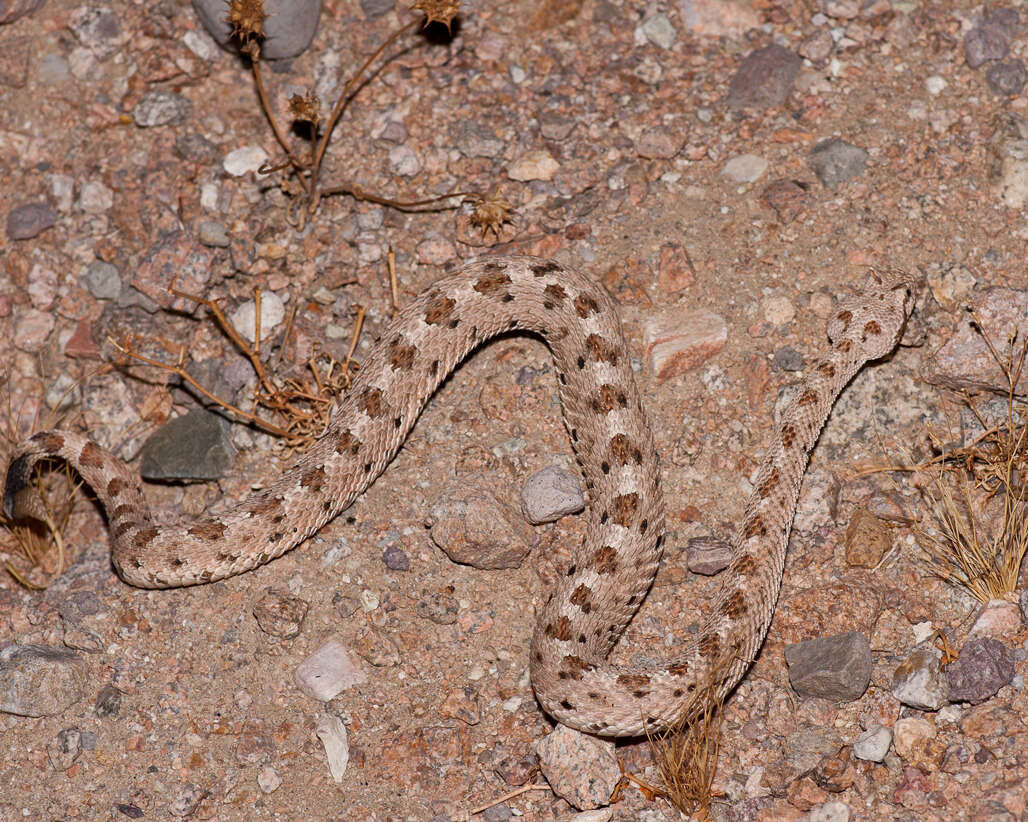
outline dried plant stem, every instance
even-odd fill
[[[458,197],[468,197],[481,200],[481,194],[471,191],[458,191],[420,200],[408,201],[396,200],[372,194],[357,183],[341,183],[335,186],[319,189],[318,197],[339,194],[348,194],[358,199],[382,205],[402,211],[411,211]]]
[[[304,176],[303,172],[305,168],[304,163],[294,154],[279,125],[269,102],[263,80],[259,56],[253,55],[251,59],[252,70],[262,108],[279,144],[285,152],[289,162],[293,167],[309,192],[311,184]]]

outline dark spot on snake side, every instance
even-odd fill
[[[559,704],[565,709],[569,711],[574,711],[574,706],[568,700],[564,699]]]
[[[601,462],[601,471],[606,475],[610,473],[610,466],[608,462]]]
[[[579,370],[584,369],[586,362],[585,358],[583,356],[579,356],[576,363]]]
[[[566,575],[569,577],[574,576],[577,571],[577,567],[574,563],[568,569]]]

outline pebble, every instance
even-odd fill
[[[1015,97],[1021,93],[1028,81],[1028,71],[1021,59],[1013,59],[994,64],[986,71],[986,80],[991,90],[998,95],[1008,97]]]
[[[253,614],[261,630],[270,635],[284,639],[293,639],[300,633],[309,608],[309,603],[299,597],[282,594],[276,591],[270,591],[255,604]]]
[[[28,353],[37,353],[42,349],[55,325],[55,317],[48,311],[41,311],[34,308],[30,308],[21,312],[15,323],[14,334],[14,343],[17,348]]]
[[[342,720],[334,716],[324,716],[318,723],[316,730],[317,735],[322,742],[333,781],[338,784],[342,782],[349,760],[349,749],[346,729]]]
[[[925,79],[925,87],[928,93],[932,96],[938,96],[948,85],[947,81],[942,77],[938,75],[931,75]]]
[[[182,159],[200,164],[209,164],[215,162],[220,155],[219,149],[216,145],[201,134],[194,132],[188,132],[177,137],[174,144],[174,151]]]
[[[774,210],[782,223],[788,223],[795,220],[807,210],[813,201],[808,189],[809,185],[793,180],[779,179],[767,185],[761,195],[761,199]]]
[[[735,182],[741,184],[753,183],[765,174],[769,166],[768,160],[752,154],[743,154],[728,160],[723,167],[721,173]]]
[[[192,103],[188,98],[170,91],[151,91],[143,95],[132,110],[133,120],[138,127],[155,127],[167,125],[177,125],[185,121],[190,115],[192,108]]]
[[[636,152],[645,159],[670,159],[680,152],[684,146],[688,133],[684,130],[673,130],[659,126],[644,130],[635,144]]]
[[[265,765],[261,769],[257,777],[257,784],[262,793],[266,794],[270,794],[277,790],[282,784],[282,778],[277,769],[270,765]]]
[[[799,54],[815,63],[819,63],[829,57],[834,47],[834,40],[830,32],[823,28],[816,31],[803,40],[798,48]]]
[[[285,319],[285,307],[281,298],[274,291],[261,291],[260,323],[262,340],[266,340],[271,331]],[[229,317],[233,325],[242,337],[253,344],[256,334],[256,300],[250,300],[240,305]]]
[[[693,573],[705,576],[712,576],[727,568],[731,562],[732,556],[732,547],[730,543],[722,539],[712,536],[691,537],[686,544],[686,560],[688,569]]]
[[[45,5],[46,0],[0,0],[0,25],[12,23],[24,17],[33,13],[41,8]]]
[[[77,728],[72,727],[60,731],[47,745],[47,756],[54,769],[61,772],[67,771],[79,757],[82,751],[82,732]]]
[[[558,162],[547,152],[543,150],[531,150],[519,157],[508,170],[507,174],[510,179],[523,182],[538,180],[547,181],[552,180],[560,166]]]
[[[396,0],[360,0],[360,6],[365,15],[369,19],[373,19],[384,15],[391,11],[395,6]]]
[[[602,808],[578,813],[568,818],[567,822],[609,822],[613,815],[613,808]]]
[[[896,752],[902,759],[909,760],[916,757],[918,747],[923,748],[925,742],[935,738],[937,731],[936,727],[927,720],[915,717],[908,717],[896,720],[893,730],[894,744]]]
[[[1021,593],[1019,597],[1019,606],[1024,620],[1028,622],[1028,587],[1026,587]]]
[[[192,816],[209,792],[194,784],[187,784],[168,805],[168,812],[173,816],[182,818]]]
[[[443,590],[432,592],[423,592],[415,606],[416,614],[437,624],[454,624],[457,620],[459,609],[459,604],[453,594],[452,585]]]
[[[222,222],[213,220],[205,220],[200,222],[198,229],[198,238],[205,246],[223,248],[229,247],[230,243],[230,238],[226,227]]]
[[[784,296],[771,296],[763,302],[762,313],[764,320],[774,326],[779,327],[787,325],[794,319],[796,312],[795,306],[790,299]]]
[[[1001,60],[1008,55],[1010,44],[1010,38],[1000,27],[984,22],[966,32],[963,43],[966,62],[970,68],[977,68],[989,61]]]
[[[853,701],[862,696],[870,682],[873,667],[870,646],[864,635],[856,631],[830,637],[821,637],[799,643],[785,645],[785,654],[791,684],[796,692],[802,696],[823,698],[835,701]]]
[[[53,716],[60,713],[83,697],[88,680],[81,655],[63,648],[39,645],[22,645],[12,644],[0,650],[0,711],[27,717]]]
[[[805,359],[803,355],[790,346],[784,346],[775,352],[773,359],[774,366],[779,370],[793,372],[799,372],[803,370],[805,366]]]
[[[111,684],[107,684],[102,687],[98,693],[94,703],[94,711],[97,717],[101,719],[119,715],[121,710],[122,700],[122,693],[118,688]]]
[[[851,818],[851,812],[848,806],[844,802],[836,800],[832,800],[816,806],[812,807],[805,818],[805,822],[848,822]]]
[[[321,646],[301,662],[294,671],[294,682],[303,693],[312,698],[324,702],[331,700],[344,690],[364,682],[367,678],[363,671],[351,658],[345,647],[337,641],[331,640]]]
[[[88,265],[82,278],[84,284],[91,295],[98,300],[115,300],[120,296],[122,289],[122,282],[119,270],[112,264],[101,261],[96,261]]]
[[[1018,606],[1014,603],[1003,599],[993,599],[988,602],[970,630],[970,635],[1005,636],[1012,636],[1020,630],[1022,622]]]
[[[263,0],[263,6],[268,16],[264,22],[265,38],[261,44],[261,57],[272,60],[295,57],[306,50],[314,37],[321,11],[322,0]],[[225,21],[226,9],[224,0],[193,0],[193,7],[202,25],[220,46],[227,46],[231,39],[231,26]]]
[[[394,639],[372,624],[364,629],[358,637],[354,645],[354,649],[363,658],[374,667],[393,667],[399,665],[402,659],[399,649]]]
[[[919,710],[935,711],[948,703],[948,688],[941,670],[940,652],[933,647],[920,647],[915,649],[895,671],[892,680],[892,694],[902,703]]]
[[[230,175],[236,177],[243,176],[257,171],[268,159],[268,155],[262,147],[254,145],[247,145],[234,150],[225,156],[223,163],[223,169]]]
[[[428,521],[431,539],[454,562],[485,570],[518,568],[539,539],[534,531],[512,507],[498,500],[486,490],[488,481],[480,475],[473,475],[453,481],[446,486],[433,503]]]
[[[577,513],[584,509],[585,502],[578,476],[555,466],[550,466],[532,474],[526,481],[521,491],[521,504],[522,512],[527,520],[534,525],[555,521],[567,515]]]
[[[925,268],[925,276],[933,297],[946,310],[952,312],[958,310],[968,302],[977,283],[977,279],[974,275],[966,266],[956,263],[937,263],[929,263]]]
[[[808,156],[808,165],[824,186],[833,188],[865,171],[868,157],[868,152],[836,136],[816,143]]]
[[[1015,667],[1012,652],[1004,643],[990,637],[972,636],[965,642],[957,660],[946,668],[946,681],[948,685],[948,699],[953,702],[967,702],[973,705],[980,704],[993,696],[1004,686],[1012,682]]]
[[[853,752],[856,757],[865,761],[882,762],[889,750],[892,743],[893,733],[890,728],[875,723],[859,735],[853,745]]]
[[[852,516],[848,525],[845,536],[845,557],[847,565],[852,567],[875,568],[892,548],[892,534],[884,522],[865,509],[858,509]]]
[[[231,467],[235,452],[228,435],[230,427],[223,417],[202,409],[197,409],[170,420],[148,437],[142,447],[140,469],[140,475],[147,480],[204,481],[218,479],[226,475]]]
[[[77,381],[66,372],[62,371],[46,391],[44,398],[47,407],[59,412],[66,410],[81,403],[81,389]]]
[[[441,266],[454,259],[457,253],[453,244],[447,237],[430,237],[417,244],[416,251],[418,261],[425,264]]]
[[[464,118],[459,118],[450,127],[450,136],[456,146],[461,153],[469,157],[477,157],[492,158],[502,154],[506,145],[503,139],[496,134],[490,125],[476,120]]]
[[[614,742],[587,735],[559,724],[556,729],[534,743],[534,748],[539,758],[541,771],[554,793],[579,810],[588,810],[606,806],[614,789],[620,778],[620,770],[615,752]]]
[[[44,231],[55,225],[57,218],[57,213],[48,203],[42,202],[24,204],[13,208],[8,214],[6,224],[6,234],[10,240],[22,240],[34,238]]]
[[[110,209],[114,203],[113,191],[101,182],[97,181],[91,181],[81,185],[77,205],[78,209],[87,214],[102,214]]]
[[[420,172],[422,168],[422,163],[416,152],[407,145],[399,145],[390,149],[388,156],[388,161],[390,172],[398,176],[411,177]]]
[[[384,563],[389,570],[400,571],[408,571],[410,568],[410,561],[408,555],[400,548],[396,546],[389,546],[383,551],[382,558]]]
[[[68,19],[68,27],[83,46],[89,49],[97,58],[102,60],[112,55],[128,41],[128,37],[123,31],[117,14],[110,8],[100,3],[93,5],[82,5],[73,10]]]
[[[646,19],[640,26],[641,33],[649,42],[665,50],[671,49],[677,41],[677,33],[668,16],[662,13],[657,13]]]
[[[40,310],[50,310],[56,298],[58,285],[56,271],[35,262],[29,272],[27,290],[30,301],[33,307]]]
[[[643,335],[646,354],[649,360],[651,371],[656,375],[660,383],[694,369],[724,348],[727,338],[727,324],[721,316],[706,310],[683,311],[680,306],[670,306],[664,310],[650,313],[644,322]]]
[[[745,57],[731,80],[726,102],[729,108],[735,110],[745,108],[771,108],[783,105],[791,93],[802,64],[802,58],[777,43],[753,51]]]

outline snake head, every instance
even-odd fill
[[[897,268],[884,271],[871,270],[863,288],[857,293],[842,300],[828,323],[827,334],[833,346],[838,347],[843,340],[849,340],[864,359],[871,360],[886,356],[896,347],[903,333],[906,322],[914,307],[914,281],[909,275]]]

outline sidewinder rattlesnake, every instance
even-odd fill
[[[568,431],[590,494],[585,540],[573,553],[571,566],[540,607],[531,645],[531,679],[541,707],[563,724],[605,737],[634,735],[675,722],[692,695],[717,675],[716,692],[721,697],[739,681],[760,648],[776,606],[793,515],[808,456],[840,391],[866,362],[891,353],[912,307],[909,282],[902,274],[871,275],[863,291],[842,301],[829,322],[830,347],[808,368],[806,378],[782,414],[734,540],[733,559],[710,614],[693,640],[667,661],[654,667],[616,667],[606,659],[649,590],[661,556],[664,516],[658,458],[635,383],[614,302],[600,286],[557,263],[529,257],[495,257],[476,262],[435,283],[398,314],[364,364],[350,390],[339,401],[326,434],[271,485],[222,514],[170,524],[147,508],[138,478],[122,461],[79,433],[53,430],[37,433],[15,448],[6,477],[2,507],[10,519],[39,514],[30,478],[38,461],[59,458],[69,462],[92,488],[108,513],[114,567],[128,584],[146,588],[186,586],[218,580],[253,569],[297,546],[352,503],[390,463],[432,393],[469,352],[498,333],[519,330],[541,335],[553,353]]]

